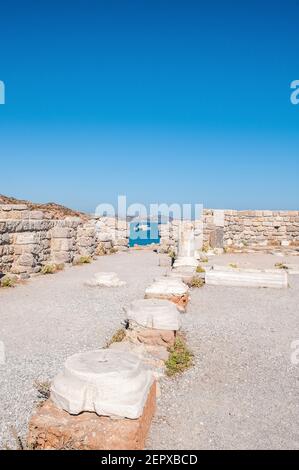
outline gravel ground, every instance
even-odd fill
[[[298,305],[299,301],[299,276],[292,276],[290,289],[282,291],[278,290],[229,288],[209,286],[192,290],[191,302],[187,313],[183,315],[183,327],[187,334],[188,342],[194,353],[194,367],[176,379],[163,379],[157,412],[148,441],[148,449],[202,449],[299,448],[298,418],[299,414],[298,367],[291,363],[291,342],[299,339]],[[40,276],[14,289],[0,290],[0,338],[5,344],[7,357],[6,364],[1,366],[0,401],[1,411],[0,434],[0,447],[16,445],[11,433],[12,426],[21,437],[26,435],[28,420],[37,398],[37,392],[33,385],[35,381],[49,379],[58,372],[67,356],[74,353],[103,346],[119,326],[123,316],[122,307],[134,299],[143,297],[144,291],[153,278],[164,273],[166,268],[159,268],[157,254],[145,251],[122,254],[102,258],[89,265],[71,268],[52,276]],[[299,263],[299,257],[282,259],[271,255],[238,255],[214,256],[212,263],[223,264],[236,263],[240,266],[271,268],[276,262]],[[98,289],[84,286],[84,281],[100,270],[117,272],[120,278],[127,281],[127,287],[112,289]]]
[[[289,290],[252,289],[208,286],[192,290],[191,303],[184,317],[183,327],[187,333],[188,342],[195,355],[195,366],[177,379],[164,379],[161,388],[162,393],[158,401],[158,410],[152,426],[148,448],[160,449],[299,449],[299,366],[291,363],[291,342],[299,339],[299,276],[291,276]],[[282,260],[274,255],[227,255],[213,258],[212,263],[224,265],[233,262],[241,266],[271,267]],[[289,257],[283,261],[299,264],[299,257],[293,259]]]
[[[24,437],[27,431],[27,424],[37,397],[37,392],[33,385],[36,380],[44,380],[52,378],[60,369],[67,356],[77,352],[102,347],[120,325],[123,315],[122,307],[131,301],[143,297],[145,288],[151,283],[154,277],[161,275],[166,269],[158,267],[158,257],[155,253],[146,251],[119,254],[102,257],[91,264],[67,269],[54,275],[39,276],[13,289],[2,289],[0,293],[0,340],[4,342],[6,351],[6,363],[0,366],[1,381],[0,386],[0,404],[1,410],[0,433],[0,448],[8,444],[10,448],[15,446],[15,441],[12,437],[11,428],[13,427],[20,436]],[[99,271],[116,271],[121,279],[127,281],[127,286],[119,288],[92,288],[84,286],[84,282],[92,277],[93,273]]]

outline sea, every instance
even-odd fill
[[[158,227],[158,223],[150,222],[131,222],[130,227],[130,231],[129,246],[132,247],[136,245],[140,246],[141,245],[147,245],[155,243],[160,243],[160,239]]]

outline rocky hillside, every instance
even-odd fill
[[[82,212],[76,211],[61,205],[52,202],[40,204],[41,203],[33,203],[27,200],[22,200],[11,197],[5,196],[0,194],[0,204],[26,204],[30,209],[35,210],[40,210],[49,212],[53,218],[59,219],[71,216],[72,217],[80,217],[87,220],[89,217],[88,215]]]

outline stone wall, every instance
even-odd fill
[[[243,247],[299,246],[299,211],[246,211],[226,210],[222,211],[218,210],[205,210],[203,215],[204,237],[204,242],[212,247],[228,247],[230,246]]]
[[[125,221],[119,221],[115,227],[115,219],[104,217],[100,219],[91,219],[87,222],[77,217],[67,217],[61,220],[54,219],[49,212],[29,210],[26,205],[7,205],[0,205],[0,273],[11,273],[26,277],[31,274],[39,272],[43,265],[53,263],[71,263],[81,256],[92,256],[109,252],[113,249],[119,251],[128,249],[128,228]]]
[[[118,251],[125,251],[128,249],[130,228],[130,223],[125,220],[118,220],[114,217],[100,217],[95,219],[94,218],[97,232],[98,241],[102,243],[105,248],[108,249],[112,248]]]
[[[77,217],[67,217],[62,220],[54,219],[50,213],[37,210],[29,210],[26,205],[7,205],[0,205],[0,272],[5,273],[9,272],[23,276],[39,272],[44,264],[51,263],[71,263],[79,256],[92,256],[113,251],[124,251],[128,249],[130,223],[124,220],[117,220],[112,217],[104,217],[92,218],[87,221]],[[160,240],[160,252],[176,251],[179,234],[182,226],[194,225],[195,233],[195,248],[200,250],[204,244],[213,248],[236,247],[299,246],[299,211],[249,211],[219,210],[205,209],[201,220],[191,221],[182,221],[174,220],[166,224],[159,225]]]

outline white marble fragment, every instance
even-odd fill
[[[130,322],[134,322],[138,325],[148,328],[153,329],[167,330],[176,331],[180,329],[181,325],[181,316],[175,304],[167,300],[159,299],[141,299],[132,302],[126,310],[127,317]]]
[[[101,416],[112,416],[136,419],[142,415],[144,406],[154,379],[152,373],[135,354],[126,354],[108,349],[102,349],[73,355],[66,360],[63,371],[54,378],[51,388],[51,400],[59,407],[71,414],[76,415],[84,411],[94,412]]]
[[[196,257],[178,257],[175,261],[173,267],[173,269],[178,269],[185,268],[196,269],[197,265],[198,267],[198,261],[194,258]]]
[[[156,295],[182,296],[187,294],[189,289],[187,285],[177,278],[163,277],[158,279],[157,279],[146,289],[145,293],[146,297],[153,297]]]
[[[288,288],[288,275],[286,271],[282,270],[281,271],[267,270],[262,271],[251,269],[246,269],[246,270],[224,267],[224,269],[219,269],[220,267],[215,268],[217,269],[212,269],[206,272],[205,277],[205,283],[208,285],[227,286],[244,287],[257,287],[280,288]]]
[[[126,282],[119,279],[117,274],[114,272],[99,272],[94,274],[94,276],[92,280],[86,282],[86,286],[87,285],[94,287],[98,286],[101,287],[120,287],[126,285]]]

